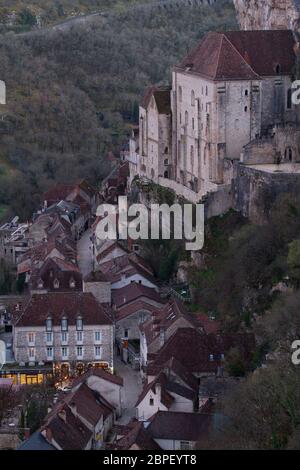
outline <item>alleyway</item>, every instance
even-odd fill
[[[93,264],[92,255],[92,243],[90,239],[92,233],[91,228],[84,233],[82,237],[77,243],[77,255],[78,263],[80,271],[84,277],[92,271]]]
[[[122,377],[124,381],[123,400],[122,406],[123,412],[122,417],[118,420],[117,424],[127,424],[133,416],[135,418],[135,405],[140,394],[142,389],[142,381],[141,376],[139,371],[135,370],[129,365],[124,364],[119,358],[115,358],[115,366],[116,374]]]

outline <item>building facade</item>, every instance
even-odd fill
[[[289,161],[294,163],[299,161],[299,132],[297,132],[298,114],[291,98],[291,85],[295,75],[295,65],[299,46],[292,32],[287,30],[263,31],[236,31],[220,33],[214,32],[208,33],[202,40],[173,70],[171,90],[164,87],[150,87],[146,92],[140,107],[140,135],[138,161],[138,175],[161,185],[172,189],[178,194],[196,203],[207,193],[221,191],[230,185],[234,177],[234,163],[240,161],[244,147],[250,143],[255,147],[264,139],[269,139],[274,145],[276,133],[280,134],[280,142],[290,142],[273,158],[272,163]],[[266,163],[262,154],[259,163]],[[286,140],[281,134],[288,136]]]
[[[113,325],[107,310],[100,306],[92,294],[88,293],[59,293],[37,294],[33,295],[15,322],[13,338],[13,347],[16,361],[21,365],[27,365],[32,366],[37,365],[52,364],[56,375],[66,378],[70,375],[83,372],[87,368],[93,366],[113,370],[113,340],[114,336]]]

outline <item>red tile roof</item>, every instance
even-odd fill
[[[196,413],[173,412],[167,411],[158,411],[155,415],[150,418],[150,423],[147,430],[154,439],[158,439],[175,440],[196,442],[202,438],[207,438],[211,428],[212,420],[212,415],[208,412],[204,414]]]
[[[135,301],[129,304],[123,306],[119,308],[115,314],[115,318],[117,322],[127,317],[140,311],[145,311],[150,313],[148,314],[150,314],[156,311],[157,307],[154,306],[150,303],[145,301],[139,300],[135,300]]]
[[[16,322],[15,327],[33,326],[44,326],[48,317],[51,316],[54,326],[60,325],[61,319],[66,316],[70,325],[75,325],[78,315],[81,315],[85,324],[92,325],[110,325],[112,322],[106,310],[99,304],[91,293],[74,292],[66,292],[62,293],[34,294],[24,308],[19,320]]]
[[[157,369],[172,357],[176,358],[190,373],[217,372],[218,367],[222,365],[222,353],[226,358],[226,353],[233,347],[237,347],[241,355],[245,361],[250,359],[255,346],[254,336],[251,334],[233,334],[219,335],[200,333],[196,329],[188,328],[179,328],[167,341],[154,357],[154,361],[147,366],[147,375],[156,375]]]
[[[72,383],[72,387],[76,387],[77,385],[81,383],[85,383],[88,378],[92,376],[95,376],[120,386],[123,386],[123,380],[120,376],[114,375],[100,368],[92,368],[87,371],[87,372],[80,376],[74,379]]]
[[[295,42],[291,31],[283,30],[275,30],[273,31],[237,31],[220,33],[216,32],[211,32],[205,36],[195,48],[182,60],[177,69],[192,73],[200,74],[209,79],[216,80],[236,79],[247,80],[256,80],[263,76],[272,76],[276,75],[276,67],[280,65],[280,75],[290,75],[293,69],[296,57],[294,52]]]
[[[112,289],[112,300],[114,305],[118,308],[132,302],[137,299],[142,298],[140,297],[145,297],[158,303],[163,305],[163,302],[160,296],[155,289],[134,282],[124,287],[119,289]]]
[[[145,428],[144,423],[136,420],[132,420],[126,427],[124,430],[125,434],[122,438],[117,441],[108,447],[112,450],[129,450],[132,446],[136,446],[141,450],[161,450],[160,446],[153,440],[151,436]]]
[[[147,88],[142,101],[141,105],[144,109],[148,108],[150,101],[153,95],[158,111],[158,113],[167,115],[171,113],[171,102],[170,98],[171,94],[171,88],[163,86],[152,86]]]
[[[42,434],[46,433],[45,437],[51,445],[52,440],[47,437],[48,436],[52,438],[59,446],[62,450],[84,450],[94,434],[84,425],[80,419],[74,416],[69,407],[65,403],[59,408],[59,413],[51,414],[51,415],[41,429]]]

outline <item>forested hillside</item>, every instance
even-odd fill
[[[96,184],[107,171],[107,151],[118,151],[128,133],[128,126],[136,121],[138,114],[138,103],[145,87],[150,84],[170,81],[170,67],[197,42],[205,32],[214,29],[236,28],[234,9],[229,1],[220,1],[215,7],[180,7],[170,10],[153,12],[147,8],[139,8],[138,14],[120,12],[108,17],[99,17],[90,24],[72,26],[65,30],[50,30],[18,35],[11,32],[1,36],[0,51],[1,77],[7,84],[7,105],[0,110],[3,114],[0,123],[0,207],[11,207],[11,211],[25,218],[29,217],[42,192],[55,181],[67,181],[80,176],[92,179]]]

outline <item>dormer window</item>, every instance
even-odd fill
[[[70,288],[75,288],[76,286],[76,284],[74,279],[73,276],[70,280],[69,284]]]
[[[63,317],[61,321],[61,330],[64,331],[68,331],[68,321],[66,317]]]
[[[47,317],[46,324],[46,330],[47,332],[51,332],[52,330],[52,319],[50,316],[48,319]]]
[[[78,316],[76,320],[76,330],[79,331],[83,330],[83,320],[81,316]]]
[[[44,286],[43,280],[41,278],[38,282],[38,288],[42,289]]]
[[[60,284],[58,279],[55,279],[53,283],[54,288],[57,289],[58,289]]]

